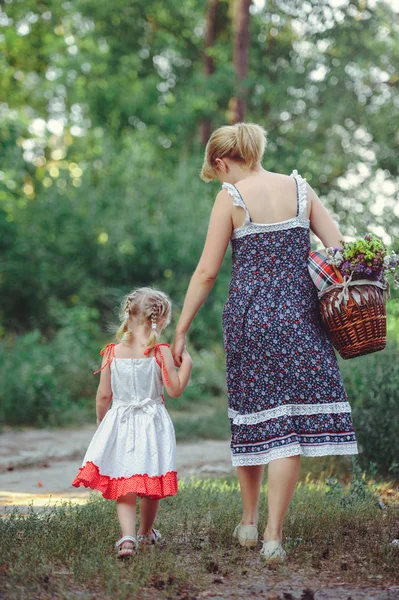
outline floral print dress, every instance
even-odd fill
[[[236,187],[228,182],[222,185],[232,197],[234,205],[243,208],[246,217],[243,225],[233,231],[231,240],[233,261],[232,274],[228,297],[223,312],[223,329],[226,358],[226,374],[232,439],[231,444],[233,466],[262,465],[274,459],[298,455],[312,456],[357,454],[358,450],[348,401],[334,351],[323,327],[319,313],[317,292],[309,275],[307,264],[310,249],[309,220],[307,216],[307,188],[306,181],[295,170],[292,174],[297,185],[297,215],[291,219],[273,224],[260,224],[252,222],[244,201]]]

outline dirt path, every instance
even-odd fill
[[[70,500],[76,503],[85,503],[91,492],[83,488],[75,489],[70,484],[76,474],[95,427],[84,427],[79,430],[40,430],[6,431],[0,435],[0,514],[14,506],[23,511],[31,503],[35,509],[62,500]],[[208,577],[208,581],[204,581],[204,589],[193,596],[185,595],[175,597],[215,600],[228,600],[258,598],[269,600],[399,600],[399,586],[394,582],[379,580],[364,582],[357,584],[325,572],[303,571],[300,566],[289,563],[277,571],[255,567],[258,561],[254,555],[254,563],[245,574],[226,577],[220,574]],[[228,441],[201,441],[196,443],[178,443],[177,461],[180,477],[195,475],[221,475],[232,473]],[[149,590],[150,597],[143,589],[143,600],[161,598]]]
[[[10,431],[0,434],[0,513],[5,513],[6,507],[17,506],[21,508],[33,503],[35,508],[62,500],[72,500],[79,503],[85,502],[91,492],[85,488],[73,488],[70,483],[76,475],[88,444],[96,428],[91,426],[79,429]],[[177,466],[180,477],[203,474],[224,474],[232,472],[229,445],[228,441],[203,441],[195,443],[178,444]]]

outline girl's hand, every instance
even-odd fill
[[[182,363],[183,352],[185,351],[186,339],[186,335],[177,333],[174,340],[171,351],[172,351],[172,355],[174,360],[175,366],[180,367]]]

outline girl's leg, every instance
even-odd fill
[[[148,497],[142,497],[140,501],[140,520],[139,535],[151,535],[153,527],[158,510],[159,506],[159,500],[153,500]]]
[[[136,537],[136,493],[129,493],[124,496],[119,497],[116,502],[117,504],[117,513],[122,533],[122,537],[129,536]],[[129,548],[133,548],[133,543],[128,541],[122,543],[122,547]]]
[[[262,481],[264,469],[263,464],[258,466],[249,466],[237,467],[237,472],[241,490],[243,509],[242,524],[245,525],[253,524],[257,525],[258,519],[258,506],[260,489]]]
[[[300,456],[293,456],[288,458],[276,459],[271,461],[268,466],[268,522],[264,534],[264,539],[267,541],[275,540],[282,541],[282,537],[283,521],[294,491],[298,477],[300,464]]]

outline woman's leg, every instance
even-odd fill
[[[264,539],[267,541],[275,540],[282,541],[282,537],[283,521],[294,491],[298,477],[300,464],[300,456],[293,456],[288,458],[276,459],[271,461],[268,466],[268,522],[264,534]]]
[[[117,513],[122,533],[122,537],[127,536],[136,537],[136,493],[128,493],[127,495],[119,497],[116,502],[117,504]],[[129,548],[133,548],[133,543],[128,541],[122,543],[122,547]]]
[[[249,466],[237,467],[237,472],[241,490],[243,509],[242,524],[245,525],[253,524],[257,525],[258,519],[258,506],[260,489],[262,481],[264,469],[263,464],[258,466]]]
[[[140,520],[139,535],[149,535],[151,534],[159,506],[159,500],[153,500],[148,497],[143,497],[140,501]]]

